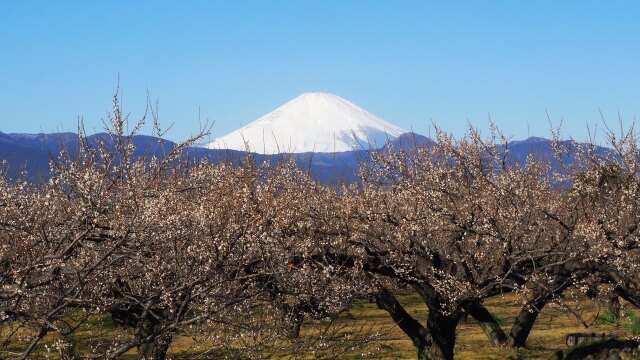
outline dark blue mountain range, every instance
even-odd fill
[[[63,147],[72,152],[79,147],[78,135],[74,133],[34,134],[7,134],[0,132],[0,160],[5,160],[9,175],[12,179],[24,173],[28,180],[35,181],[46,179],[49,174],[49,162],[52,157],[57,157]],[[267,161],[273,163],[290,158],[294,160],[302,170],[308,171],[316,178],[324,183],[355,182],[358,165],[368,159],[368,150],[359,150],[350,152],[328,153],[301,153],[282,155],[251,154],[260,163]],[[538,159],[551,160],[552,166],[557,166],[551,146],[547,139],[534,137],[521,141],[512,141],[507,145],[510,161],[524,165],[529,154]],[[177,145],[173,142],[145,135],[137,135],[132,139],[136,147],[133,157],[152,156],[163,158]],[[216,150],[199,147],[189,147],[184,154],[194,160],[207,159],[212,162],[228,161],[234,163],[238,163],[247,157],[245,152],[230,150]],[[432,147],[437,144],[427,137],[413,133],[405,133],[390,143],[397,150],[411,151],[418,146]],[[107,133],[100,133],[88,136],[87,141],[95,147],[100,139],[107,146],[114,146],[114,142]],[[596,153],[605,156],[610,156],[612,150],[602,147],[596,147]],[[573,147],[570,141],[565,141],[564,146]],[[569,154],[566,161],[572,161]],[[506,150],[501,146],[500,151]]]
[[[74,133],[30,134],[8,134],[0,132],[0,161],[4,159],[9,177],[14,178],[24,175],[27,180],[34,181],[46,179],[49,175],[49,163],[51,158],[56,158],[64,147],[73,154],[79,145],[78,135]],[[331,154],[321,153],[303,153],[279,155],[250,154],[259,163],[266,161],[274,163],[292,158],[302,170],[309,171],[317,178],[324,183],[337,182],[350,182],[354,181],[359,162],[367,158],[367,151],[362,150],[358,151]],[[176,143],[151,136],[137,135],[132,138],[135,145],[134,158],[139,158],[143,156],[163,158],[175,148]],[[185,155],[194,160],[207,159],[212,162],[227,161],[233,163],[238,163],[244,160],[247,156],[245,152],[233,150],[217,150],[198,147],[190,147],[185,150]],[[98,133],[87,137],[88,144],[96,147],[100,139],[107,148],[115,145],[113,140],[107,133]]]

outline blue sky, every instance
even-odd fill
[[[233,1],[0,1],[0,132],[74,131],[80,115],[91,132],[101,130],[101,121],[109,107],[119,78],[124,109],[134,118],[143,112],[148,91],[153,101],[158,100],[162,124],[176,123],[167,137],[178,140],[198,131],[200,119],[216,120],[212,137],[225,134],[270,111],[304,91],[325,91],[335,93],[402,127],[427,135],[432,122],[455,134],[463,134],[468,122],[486,130],[489,115],[505,133],[519,139],[532,135],[548,135],[547,110],[555,124],[563,118],[563,134],[581,139],[587,137],[586,124],[598,124],[601,110],[610,125],[617,122],[618,112],[628,124],[640,110],[640,1],[437,1]]]

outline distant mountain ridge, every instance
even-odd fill
[[[72,133],[32,134],[8,134],[0,132],[0,161],[5,161],[9,177],[14,178],[24,171],[30,181],[45,179],[49,176],[49,163],[51,154],[56,157],[64,146],[72,152],[79,146],[78,134]],[[331,154],[311,153],[277,154],[269,155],[249,153],[259,163],[266,161],[273,163],[289,158],[293,159],[301,169],[310,171],[314,177],[323,182],[351,182],[355,180],[355,176],[359,161],[367,157],[367,150]],[[164,158],[177,144],[171,141],[143,135],[135,135],[133,142],[136,147],[132,157],[137,158],[142,156]],[[243,160],[248,154],[244,151],[240,151],[229,149],[209,149],[197,146],[185,148],[185,155],[194,160],[208,159],[212,163],[226,161],[236,164]],[[102,139],[107,147],[115,145],[107,133],[99,133],[86,137],[89,144],[96,147],[98,139]]]
[[[275,163],[285,158],[294,160],[302,170],[308,171],[322,183],[353,182],[357,180],[357,171],[360,164],[369,160],[369,151],[386,151],[390,145],[394,150],[415,151],[416,146],[432,147],[437,145],[432,139],[403,129],[334,94],[316,92],[304,93],[253,122],[204,146],[196,146],[185,149],[185,156],[195,160],[207,159],[211,163],[226,161],[237,164],[247,156],[247,148],[256,161]],[[24,172],[29,180],[46,179],[49,175],[49,163],[51,156],[57,157],[63,147],[72,152],[79,146],[78,135],[70,132],[49,134],[7,134],[0,132],[0,160],[6,160],[10,177],[15,178]],[[553,155],[549,140],[533,137],[522,141],[512,141],[507,145],[511,162],[524,164],[529,156],[549,160],[553,168],[559,166]],[[145,156],[163,158],[175,148],[176,143],[150,136],[137,135],[132,139],[135,145],[134,158]],[[92,146],[97,146],[99,140],[106,146],[116,146],[110,136],[104,132],[87,136],[86,141]],[[596,148],[601,154],[606,155],[608,150],[604,148]],[[497,150],[506,152],[506,148],[501,145]]]
[[[9,170],[9,176],[14,177],[24,170],[29,180],[46,179],[49,174],[49,164],[50,154],[57,155],[63,146],[71,150],[78,147],[78,135],[73,133],[33,134],[7,134],[0,132],[0,160],[5,160]],[[365,150],[358,150],[330,153],[252,154],[256,161],[274,163],[285,158],[292,158],[302,170],[309,171],[312,175],[323,183],[352,182],[357,179],[357,170],[360,163],[367,160],[370,151],[382,151],[374,149]],[[510,161],[521,164],[525,163],[528,156],[531,155],[538,159],[551,160],[553,168],[554,162],[553,152],[548,139],[533,137],[528,139],[508,142]],[[229,161],[237,164],[246,157],[247,152],[229,149],[211,149],[200,147],[189,147],[185,152],[188,157],[195,160],[206,159],[211,162]],[[145,155],[163,158],[177,145],[173,142],[145,135],[136,135],[133,142],[136,146],[134,157]],[[438,146],[431,138],[415,133],[404,133],[387,143],[396,150],[414,151],[417,146]],[[99,138],[108,146],[114,146],[111,139],[105,132],[88,136],[88,142],[94,146]],[[606,157],[612,152],[609,148],[596,146],[596,153]],[[564,141],[565,145],[570,146],[571,141]],[[502,145],[497,147],[503,151]]]

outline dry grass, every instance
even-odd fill
[[[508,357],[528,359],[548,359],[553,352],[566,348],[565,337],[570,332],[580,332],[611,333],[624,339],[632,336],[627,327],[628,320],[622,319],[618,326],[599,323],[596,318],[604,312],[605,308],[584,299],[566,300],[579,308],[578,313],[589,327],[585,328],[581,321],[559,308],[550,306],[543,310],[529,338],[527,349],[518,349],[495,347],[490,345],[480,327],[471,319],[459,325],[457,333],[456,359],[504,359]],[[379,310],[374,303],[363,301],[357,304],[339,319],[336,324],[341,327],[340,333],[366,332],[379,334],[379,339],[371,344],[376,356],[366,356],[387,359],[415,359],[415,351],[411,343],[392,321],[384,311]],[[106,338],[111,339],[118,336],[128,336],[125,329],[114,327],[108,317],[93,320],[84,326],[68,340],[75,346],[75,354],[85,358],[93,353],[92,349],[103,350],[107,344],[99,341]],[[176,337],[170,349],[170,357],[178,359],[203,358],[224,358],[225,352],[212,352],[210,343],[184,334]],[[521,305],[513,295],[488,299],[485,304],[490,311],[504,321],[504,328],[507,333]],[[412,315],[419,319],[426,319],[427,310],[418,297],[413,295],[402,295],[398,298]],[[33,358],[60,358],[58,352],[50,349],[58,337],[50,334],[37,349]],[[313,337],[323,324],[319,323],[310,323],[303,326],[302,337]],[[5,357],[24,348],[25,343],[14,342],[0,356]],[[272,349],[266,351],[265,355],[275,358],[288,357],[280,350]],[[362,358],[361,352],[353,351],[339,356],[342,358]],[[136,351],[132,350],[126,354],[125,358],[136,358]]]

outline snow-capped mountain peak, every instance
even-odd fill
[[[278,108],[272,112],[225,136],[216,139],[207,146],[211,149],[220,149],[246,150],[248,145],[249,151],[266,154],[315,152],[330,153],[382,147],[389,140],[393,140],[406,131],[368,112],[355,104],[336,95],[328,93],[312,92],[314,93],[304,93]]]

